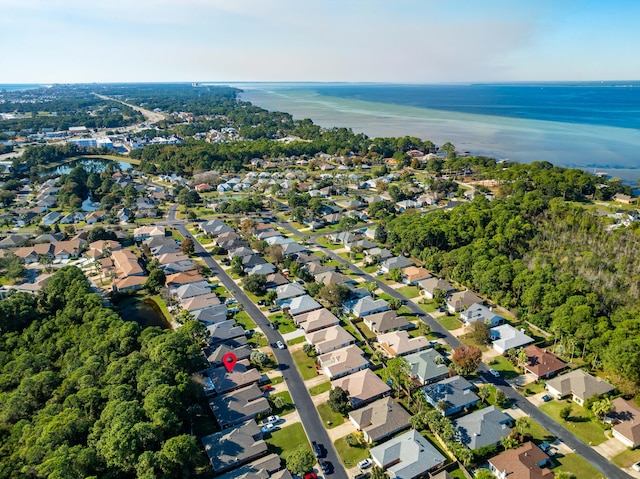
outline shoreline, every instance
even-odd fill
[[[612,127],[522,119],[427,109],[417,107],[340,98],[321,95],[311,89],[291,88],[287,89],[269,88],[264,89],[245,87],[240,95],[241,99],[266,109],[288,112],[296,119],[309,118],[322,127],[345,127],[372,137],[381,136],[415,136],[425,140],[430,140],[439,145],[449,141],[460,151],[467,151],[475,155],[483,155],[526,163],[537,161],[547,161],[559,166],[582,169],[594,173],[603,172],[613,177],[619,177],[626,183],[635,183],[640,176],[640,163],[634,160],[640,150],[640,134],[636,130]]]

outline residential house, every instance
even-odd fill
[[[47,214],[43,217],[41,221],[43,225],[51,226],[58,222],[64,216],[58,212],[54,211]]]
[[[206,328],[209,334],[207,338],[207,341],[209,345],[220,343],[237,338],[245,338],[245,329],[238,325],[232,320],[227,320],[222,322],[209,325]]]
[[[398,268],[402,270],[403,269],[410,266],[413,266],[413,263],[406,258],[402,256],[395,257],[389,258],[383,261],[380,268],[384,273],[389,273],[393,269]]]
[[[324,307],[310,312],[297,315],[293,317],[294,322],[303,329],[305,333],[310,333],[332,326],[338,326],[340,319]]]
[[[467,290],[466,291],[458,292],[453,293],[446,301],[447,305],[447,309],[452,313],[460,312],[466,309],[475,304],[484,302],[481,298],[477,295],[471,291]]]
[[[418,267],[412,265],[412,266],[407,267],[402,270],[402,281],[404,284],[413,285],[419,282],[431,277],[431,273],[424,268]]]
[[[224,366],[207,370],[207,374],[210,378],[213,384],[214,389],[218,394],[222,394],[248,386],[253,383],[257,383],[260,379],[261,375],[257,369],[253,368],[249,368],[249,360],[239,360],[229,373]]]
[[[128,208],[123,207],[116,212],[116,217],[120,223],[125,223],[129,222],[133,215],[132,211]]]
[[[365,324],[371,331],[377,335],[393,331],[410,329],[411,325],[406,318],[402,316],[398,316],[396,311],[392,310],[388,310],[383,312],[364,316],[363,320]]]
[[[373,248],[378,244],[366,239],[361,239],[350,242],[345,243],[345,249],[348,251],[356,251],[360,250],[361,251]]]
[[[314,276],[322,273],[335,271],[335,266],[328,265],[324,265],[318,262],[309,262],[304,265],[304,268],[309,274]]]
[[[195,296],[183,299],[180,301],[182,309],[188,310],[193,314],[198,311],[213,308],[220,306],[220,300],[215,293],[202,294],[204,295]],[[226,306],[222,305],[225,309],[226,312]]]
[[[357,409],[390,394],[391,388],[383,381],[370,369],[368,368],[362,370],[335,380],[331,381],[332,388],[339,387],[348,393],[349,397],[349,401],[353,409]]]
[[[225,344],[217,344],[213,346],[205,348],[203,351],[209,363],[213,368],[223,366],[223,359],[226,354],[233,353],[236,357],[237,361],[249,360],[252,350],[252,349],[249,345],[233,346]]]
[[[132,251],[127,249],[119,249],[111,252],[111,258],[113,261],[116,273],[119,277],[134,276],[144,276],[144,271],[138,262],[138,259]]]
[[[359,298],[346,301],[343,304],[343,309],[348,314],[352,314],[357,317],[365,317],[372,314],[387,311],[389,308],[388,302],[383,299],[374,300],[368,293],[367,295]]]
[[[152,237],[165,237],[165,230],[164,226],[150,225],[140,227],[133,229],[134,240],[140,242],[148,239]]]
[[[527,442],[515,449],[509,449],[498,455],[493,457],[488,460],[491,472],[499,479],[552,479],[556,476],[547,466],[550,461],[548,455],[532,442]]]
[[[549,392],[559,399],[569,396],[579,405],[583,405],[586,400],[592,397],[599,396],[612,392],[615,387],[598,377],[594,377],[582,370],[577,369],[547,381],[545,387]]]
[[[232,258],[239,257],[250,256],[256,253],[248,247],[244,246],[242,246],[242,247],[236,248],[232,250],[229,250],[228,255],[229,259],[234,259]]]
[[[193,319],[201,322],[208,326],[209,325],[226,321],[228,317],[228,313],[226,305],[222,304],[219,304],[214,306],[203,309],[199,309],[195,311],[191,311],[186,308],[182,308],[192,313]],[[186,301],[196,300],[201,297],[187,299]]]
[[[197,296],[211,294],[211,290],[209,285],[205,281],[205,284],[184,284],[177,287],[174,294],[181,300],[183,300]]]
[[[528,336],[519,330],[508,324],[504,324],[490,329],[490,333],[493,343],[493,347],[498,353],[502,354],[511,349],[517,349],[528,345],[534,342],[533,338]]]
[[[288,303],[284,303],[281,307],[283,309],[288,309],[288,313],[293,317],[297,315],[307,313],[324,307],[310,296],[306,294],[305,295],[296,297],[291,299]]]
[[[281,286],[285,285],[290,283],[282,274],[278,273],[273,273],[266,275],[266,282],[265,286],[267,290],[274,290]]]
[[[419,207],[418,203],[416,201],[412,200],[403,200],[395,203],[396,209],[399,213],[402,213],[410,209],[415,209]]]
[[[328,285],[332,283],[339,284],[347,284],[352,285],[356,282],[350,277],[338,272],[334,271],[327,271],[315,275],[314,278],[316,282]]]
[[[104,211],[100,210],[97,210],[90,212],[85,216],[85,220],[87,224],[93,224],[97,222],[103,221],[106,217],[106,215]]]
[[[494,312],[492,307],[487,307],[480,303],[475,303],[460,313],[460,320],[464,322],[464,325],[468,327],[475,322],[480,321],[486,324],[491,328],[504,324],[506,322],[505,318]]]
[[[640,408],[630,401],[620,398],[615,398],[613,402],[614,411],[609,413],[608,417],[612,419],[614,423],[612,430],[613,436],[628,447],[632,449],[640,447]]]
[[[387,397],[378,400],[364,407],[349,413],[349,418],[358,431],[362,431],[365,440],[370,443],[377,443],[410,427],[409,421],[411,416],[404,408],[391,397]]]
[[[251,385],[228,393],[209,400],[209,405],[220,427],[223,429],[242,423],[248,420],[253,419],[260,414],[267,414],[270,410],[270,405],[262,392],[255,382]]]
[[[407,331],[394,331],[383,334],[379,334],[377,338],[380,346],[388,357],[402,356],[426,349],[430,347],[430,344],[424,336],[418,336],[414,338],[410,337]]]
[[[330,379],[335,379],[359,371],[368,367],[369,361],[364,357],[364,353],[358,346],[351,344],[349,346],[328,352],[319,356],[318,361],[323,373]]]
[[[432,348],[405,356],[405,357],[411,368],[410,377],[421,385],[430,384],[445,379],[448,375],[449,370],[446,359],[436,349]]]
[[[267,275],[275,273],[278,269],[272,264],[267,262],[263,262],[265,263],[254,265],[249,267],[245,271],[248,275],[257,274]]]
[[[169,288],[174,288],[186,284],[193,284],[206,283],[207,281],[198,271],[194,270],[176,273],[166,276],[166,286]]]
[[[295,242],[291,242],[282,245],[282,253],[284,256],[288,256],[296,254],[303,252],[307,252],[309,251],[308,247]]]
[[[202,438],[205,451],[209,458],[214,474],[218,474],[236,468],[261,456],[267,452],[267,445],[262,439],[262,434],[260,428],[253,419],[242,424]]]
[[[525,372],[532,375],[536,380],[541,379],[548,379],[558,374],[567,368],[566,364],[560,360],[552,353],[542,349],[534,345],[530,345],[525,348],[528,359],[524,366]]]
[[[414,479],[420,477],[426,477],[427,473],[436,469],[443,465],[447,459],[425,438],[416,430],[412,429],[369,450],[371,457],[376,465],[386,471],[391,479]]]
[[[496,446],[500,444],[501,440],[509,435],[511,431],[510,425],[513,423],[513,418],[495,406],[490,406],[459,418],[453,422],[458,440],[469,449],[474,450],[489,446]]]
[[[229,232],[233,232],[233,229],[227,225],[220,219],[216,219],[200,223],[199,226],[202,232],[210,236],[215,237],[219,236],[221,234]]]
[[[375,247],[364,251],[364,263],[368,265],[371,264],[377,264],[386,260],[393,257],[393,253],[389,250],[385,248]]]
[[[324,354],[347,346],[355,342],[355,339],[352,335],[339,325],[329,327],[305,334],[306,341],[310,344],[314,346],[318,354]]]
[[[424,386],[422,389],[425,395],[425,399],[433,406],[441,412],[443,416],[449,416],[476,405],[480,399],[472,390],[474,386],[468,381],[459,375],[434,383]]]
[[[276,288],[276,303],[281,306],[296,297],[306,295],[307,293],[304,287],[297,283],[288,283],[283,285]]]
[[[445,298],[456,291],[455,287],[448,282],[439,278],[432,277],[418,282],[418,287],[421,289],[420,294],[424,296],[428,299],[434,299],[436,290],[444,291]]]
[[[222,475],[216,476],[216,479],[292,479],[291,473],[287,470],[282,468],[281,461],[277,454],[273,453],[266,456],[262,457],[228,472]]]
[[[625,204],[635,204],[636,200],[637,199],[633,197],[625,194],[618,193],[614,195],[613,200],[620,203]]]

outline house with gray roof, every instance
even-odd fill
[[[280,458],[277,454],[273,453],[257,459],[251,462],[219,476],[216,476],[217,479],[292,479],[291,473],[283,468]]]
[[[287,243],[282,245],[282,252],[284,256],[289,256],[297,253],[310,251],[307,247],[295,242],[290,242],[292,243]]]
[[[267,445],[262,439],[262,434],[260,428],[253,419],[244,423],[211,435],[202,438],[205,451],[209,458],[214,474],[219,474],[234,469],[263,455],[267,452]]]
[[[282,303],[293,298],[307,294],[307,293],[304,287],[297,283],[287,283],[287,284],[280,286],[276,288],[277,299],[276,301],[278,305],[282,307]]]
[[[445,297],[455,292],[455,287],[448,282],[439,278],[431,277],[432,278],[425,279],[417,283],[420,290],[420,294],[428,299],[434,299],[436,290],[441,290],[445,292]]]
[[[358,431],[362,431],[366,441],[370,443],[374,442],[377,443],[390,436],[392,436],[410,427],[409,420],[411,416],[404,408],[391,397],[387,397],[378,400],[364,407],[349,413],[349,418]]]
[[[528,336],[519,330],[508,324],[503,324],[501,325],[490,329],[490,336],[493,342],[493,348],[501,354],[502,354],[511,349],[517,349],[528,345],[534,342],[533,338]]]
[[[390,258],[393,257],[393,253],[389,250],[385,248],[374,247],[364,251],[364,263],[369,264],[378,263]]]
[[[329,379],[335,379],[364,369],[369,366],[369,362],[364,356],[364,352],[357,346],[351,343],[351,345],[323,354],[318,357],[318,362],[324,373]]]
[[[210,378],[215,392],[222,394],[248,386],[253,383],[257,383],[260,379],[261,375],[257,369],[249,367],[250,365],[249,360],[238,360],[231,372],[227,372],[226,367],[222,366],[206,370],[206,376]]]
[[[201,231],[210,236],[216,237],[223,233],[234,232],[234,230],[219,219],[214,219],[216,220],[212,220],[200,223],[199,227]]]
[[[558,399],[570,396],[578,405],[583,405],[586,400],[592,397],[610,393],[614,390],[614,386],[598,377],[594,377],[582,370],[577,369],[549,380],[546,383],[545,388]]]
[[[310,296],[306,294],[305,295],[296,297],[292,299],[288,303],[284,303],[281,307],[284,309],[288,308],[290,316],[294,316],[310,312],[324,307]]]
[[[381,270],[385,273],[389,273],[393,269],[397,268],[401,269],[405,268],[409,266],[413,266],[413,263],[406,258],[402,256],[394,257],[384,260],[381,264]]]
[[[452,423],[455,428],[458,441],[470,449],[475,450],[483,447],[492,446],[496,446],[500,444],[501,440],[509,435],[511,431],[510,425],[513,423],[513,418],[495,406],[488,407],[460,417]]]
[[[352,284],[352,285],[356,283],[352,278],[343,274],[332,270],[316,274],[314,277],[315,281],[327,285],[332,283],[341,284]]]
[[[218,367],[223,365],[223,357],[228,353],[233,353],[236,357],[238,361],[248,360],[252,351],[251,347],[247,345],[233,346],[224,343],[222,344],[217,344],[213,346],[205,348],[203,351],[209,363],[212,367]]]
[[[235,321],[231,320],[226,320],[226,321],[209,325],[206,328],[209,334],[207,341],[210,345],[226,341],[227,340],[245,336],[245,330],[240,326],[236,325]]]
[[[486,324],[491,328],[498,326],[506,322],[505,318],[494,312],[492,307],[488,307],[480,303],[476,303],[460,313],[460,320],[464,322],[465,326],[469,326],[475,322],[480,321]]]
[[[205,280],[204,284],[185,284],[180,286],[174,290],[174,294],[181,300],[183,300],[202,295],[211,294],[211,288]]]
[[[245,269],[245,272],[250,275],[253,274],[259,274],[268,275],[276,272],[277,268],[273,264],[266,262],[251,266]]]
[[[392,310],[388,310],[383,312],[364,316],[364,323],[370,330],[376,334],[383,334],[391,331],[404,330],[408,330],[411,325],[406,318],[402,316],[398,316],[396,311]]]
[[[222,429],[253,419],[258,415],[270,412],[270,405],[262,392],[255,382],[249,386],[228,393],[209,400],[209,405],[219,425]]]
[[[447,309],[452,313],[460,312],[466,309],[475,304],[484,302],[481,298],[472,291],[466,290],[467,291],[457,292],[453,293],[446,301],[447,305]]]
[[[412,429],[369,450],[373,461],[376,465],[386,471],[391,479],[412,479],[424,476],[429,472],[438,468],[446,462],[446,458],[425,438],[417,431]]]
[[[414,381],[418,381],[422,385],[430,384],[446,378],[449,370],[446,359],[436,349],[432,348],[405,356],[411,367],[410,376]]]
[[[368,293],[367,295],[353,300],[345,301],[343,304],[343,310],[348,314],[352,314],[358,317],[364,317],[373,314],[385,311],[389,309],[388,303],[383,299],[374,300]]]
[[[458,375],[435,383],[424,386],[422,389],[425,395],[425,399],[433,406],[441,412],[443,416],[449,416],[465,409],[476,405],[480,398],[472,391],[473,386],[469,381]]]
[[[340,319],[324,307],[310,312],[297,315],[293,318],[294,322],[303,329],[305,333],[309,333],[332,326],[335,326],[339,324]]]

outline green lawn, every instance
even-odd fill
[[[255,348],[259,348],[261,347],[268,346],[269,344],[268,340],[264,334],[258,331],[251,336],[247,339],[247,343],[251,345]]]
[[[430,301],[426,303],[420,303],[419,305],[421,309],[428,313],[432,313],[436,311],[438,307],[436,303],[432,301]]]
[[[577,479],[607,479],[601,473],[580,456],[576,454],[569,454],[562,457],[556,457],[555,460],[559,465],[552,469],[554,472],[563,471],[572,473]]]
[[[342,244],[334,244],[330,242],[327,238],[323,237],[318,237],[316,240],[317,243],[331,250],[333,250],[340,249],[344,247]]]
[[[371,331],[363,321],[360,322],[355,324],[358,329],[363,336],[368,340],[372,340],[376,339],[376,334]]]
[[[436,320],[446,328],[446,329],[451,330],[459,329],[463,325],[457,318],[457,316],[444,315],[436,318]]]
[[[292,352],[292,356],[299,370],[303,380],[308,380],[316,377],[317,375],[315,367],[315,358],[307,356],[301,349]]]
[[[331,388],[331,384],[328,380],[327,382],[319,384],[319,385],[309,388],[309,393],[311,396],[315,396],[321,394],[330,390]]]
[[[164,300],[160,295],[153,295],[155,296],[151,296],[151,298],[158,306],[161,310],[165,318],[168,322],[171,322],[172,318],[171,314],[168,309]]]
[[[343,424],[345,420],[341,414],[333,412],[327,403],[323,403],[319,405],[318,404],[317,408],[323,422],[328,429],[334,428]]]
[[[296,423],[282,428],[276,431],[264,435],[264,439],[268,446],[268,451],[278,454],[284,461],[299,445],[303,445],[311,451],[308,440],[301,423]]]
[[[351,468],[357,465],[358,462],[369,457],[369,446],[365,443],[361,443],[355,447],[349,445],[346,441],[345,436],[334,441],[335,448],[343,463],[347,468]]]
[[[291,346],[302,343],[305,341],[305,336],[301,336],[287,341],[287,345]]]
[[[459,467],[449,472],[449,475],[454,479],[467,479],[467,477],[462,470]]]
[[[554,436],[533,419],[529,418],[529,426],[524,430],[524,434],[528,434],[532,436],[533,440],[538,444],[544,443],[545,442],[550,443],[555,440],[555,436]]]
[[[622,468],[626,468],[630,467],[635,463],[640,461],[640,449],[632,450],[628,449],[613,457],[611,461],[617,466]]]
[[[528,384],[524,387],[523,392],[526,397],[531,396],[539,393],[544,391],[545,389],[545,384],[543,381],[539,381],[537,384],[534,382]]]
[[[284,390],[283,392],[272,394],[269,398],[281,397],[285,399],[286,404],[281,408],[272,408],[272,413],[278,415],[285,415],[294,411],[295,411],[295,408],[289,392]]]
[[[402,294],[408,298],[415,298],[419,296],[419,290],[417,286],[413,285],[409,286],[405,286],[397,289],[396,291],[401,294]]]
[[[555,400],[539,406],[543,412],[551,417],[557,422],[562,425],[586,443],[592,445],[597,445],[603,442],[607,439],[604,432],[604,426],[596,419],[591,411],[588,411],[574,402],[567,402],[566,400],[556,401]],[[568,404],[572,404],[572,411],[568,421],[562,420],[559,415],[559,411]]]
[[[278,331],[282,334],[290,333],[297,329],[294,323],[282,313],[278,313],[269,317],[270,320],[278,325]]]
[[[174,240],[179,241],[183,241],[184,239],[184,238],[180,232],[175,229],[171,229],[171,234]]]
[[[234,316],[235,321],[240,325],[246,330],[251,330],[257,327],[256,323],[254,322],[246,311],[241,311]]]
[[[273,385],[279,384],[283,382],[284,380],[282,376],[274,376],[269,380],[268,384]]]
[[[509,360],[503,356],[496,356],[490,363],[490,367],[501,373],[503,377],[510,379],[517,377],[519,374]]]

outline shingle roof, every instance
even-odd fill
[[[380,445],[375,447],[370,450],[371,457],[384,468],[391,472],[396,478],[414,478],[432,469],[445,462],[446,458],[426,439],[418,433],[419,432],[413,429]]]
[[[378,400],[362,408],[349,413],[350,418],[357,424],[359,429],[365,431],[368,437],[371,442],[377,442],[381,439],[409,427],[409,420],[411,416],[406,410],[391,397],[388,397]]]
[[[554,473],[546,468],[542,469],[537,465],[548,460],[548,456],[542,451],[532,442],[528,442],[517,448],[505,451],[497,456],[490,458],[489,462],[497,471],[506,472],[506,477],[521,479],[554,479]]]
[[[512,418],[495,406],[490,406],[466,415],[453,422],[453,424],[459,434],[460,442],[472,450],[487,446],[498,444],[503,438],[509,435],[511,429],[507,424],[511,422]]]

